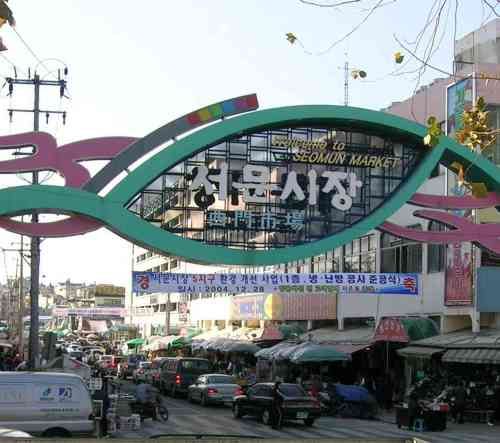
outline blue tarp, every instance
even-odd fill
[[[336,394],[342,397],[347,401],[360,402],[369,401],[371,396],[369,392],[366,388],[360,386],[352,385],[336,384],[335,386],[336,390]]]

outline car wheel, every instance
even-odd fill
[[[244,415],[240,405],[237,403],[236,402],[233,406],[233,417],[237,419],[239,419],[243,417],[243,415]]]
[[[308,418],[304,420],[305,425],[309,427],[312,427],[314,425],[315,419],[313,418]]]
[[[194,398],[193,400],[192,392],[190,391],[188,391],[187,395],[187,399],[189,403],[194,403]]]
[[[262,420],[263,424],[267,425],[271,425],[271,412],[269,409],[265,409],[262,414]]]
[[[63,428],[53,428],[46,430],[42,435],[42,437],[47,438],[69,438],[71,437],[71,433],[67,430]]]
[[[171,386],[171,388],[169,392],[172,398],[177,398],[177,390],[175,386]]]
[[[208,406],[208,400],[206,396],[206,394],[201,394],[200,401],[201,406],[205,407]]]

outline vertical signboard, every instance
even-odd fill
[[[448,244],[446,250],[445,289],[444,301],[445,306],[466,306],[473,304],[473,267],[472,263],[473,247],[471,242]],[[463,127],[463,112],[472,108],[475,100],[475,74],[448,86],[446,93],[446,123],[445,130],[447,136],[454,137],[455,133]],[[460,196],[466,195],[468,191],[465,187],[458,184],[456,175],[447,170],[447,195]],[[471,217],[472,213],[456,209],[453,213],[462,217]]]
[[[445,306],[460,306],[471,305],[473,301],[472,296],[472,282],[473,278],[472,271],[472,247],[470,242],[451,244],[447,249],[446,271],[445,294]]]
[[[446,136],[453,137],[455,133],[463,127],[462,115],[464,111],[472,108],[474,101],[474,93],[475,85],[474,76],[461,80],[448,86],[446,100]]]

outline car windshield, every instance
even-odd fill
[[[190,373],[188,372],[195,373],[201,373],[206,372],[210,370],[210,365],[208,361],[206,360],[183,360],[182,363],[182,370],[185,372]]]
[[[291,384],[281,384],[279,388],[279,390],[284,396],[289,397],[306,397],[307,395],[305,391],[299,385]]]
[[[140,368],[144,369],[148,369],[151,368],[151,363],[149,362],[142,362],[139,364]]]
[[[208,377],[207,384],[236,384],[236,380],[232,377],[231,376],[219,375],[215,375],[217,376],[212,376]]]

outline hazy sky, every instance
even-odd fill
[[[262,108],[299,104],[343,104],[343,67],[346,51],[352,67],[367,70],[369,82],[351,81],[350,105],[378,109],[412,94],[415,83],[413,76],[387,76],[395,67],[392,56],[398,48],[393,33],[402,39],[413,40],[423,24],[432,0],[401,0],[379,10],[347,40],[322,56],[309,55],[297,44],[291,46],[285,39],[286,32],[294,32],[311,52],[321,52],[361,21],[366,12],[357,6],[343,10],[311,7],[293,0],[10,0],[17,22],[17,31],[40,59],[58,58],[69,66],[69,92],[72,100],[59,101],[57,90],[42,90],[42,108],[68,109],[68,121],[66,127],[54,116],[46,126],[44,118],[40,129],[55,134],[60,144],[84,138],[119,135],[141,137],[169,121],[199,107],[234,96],[256,92]],[[45,275],[44,282],[65,280],[125,284],[130,281],[131,244],[102,229],[95,233],[68,239],[49,239],[42,243],[41,274]],[[0,93],[0,129],[3,134],[25,132],[33,129],[29,115],[15,115],[13,124],[9,124],[7,107],[31,107],[31,90],[19,86],[11,99],[6,97],[6,87]],[[0,32],[9,50],[3,54],[17,67],[19,75],[27,75],[27,67],[36,67],[37,61],[7,25]],[[461,0],[460,4],[457,38],[477,28],[488,15],[480,6],[479,0]],[[450,9],[450,23],[432,62],[447,70],[451,70],[453,31]],[[7,269],[0,254],[0,281],[16,273],[16,255],[6,253]],[[0,246],[8,248],[20,238],[1,231]],[[13,76],[13,69],[7,60],[0,58],[0,75]],[[18,178],[1,176],[0,187],[21,183]],[[44,64],[51,70],[62,66],[53,60]],[[438,75],[431,71],[424,77],[428,81]],[[39,74],[46,75],[44,68],[38,67]]]

